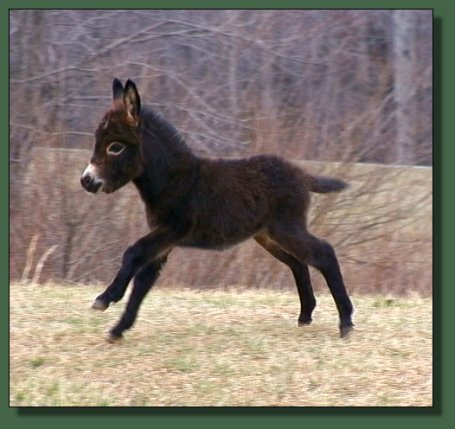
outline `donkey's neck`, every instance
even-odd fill
[[[142,172],[134,181],[144,201],[154,204],[156,199],[162,199],[163,195],[172,193],[177,182],[181,188],[182,183],[190,184],[197,173],[198,158],[193,153],[177,130],[163,118],[152,110],[145,108],[141,113],[142,161]]]

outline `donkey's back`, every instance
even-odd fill
[[[302,225],[306,228],[306,216],[310,201],[310,191],[321,191],[325,185],[324,191],[329,192],[329,179],[313,176],[287,161],[279,157],[271,155],[258,155],[250,158],[236,159],[201,159],[198,178],[188,196],[189,204],[189,212],[192,217],[193,228],[191,235],[181,245],[208,248],[225,248],[251,237],[277,222],[287,219],[299,219]],[[345,183],[331,178],[332,191],[341,189]]]

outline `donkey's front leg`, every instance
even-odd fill
[[[131,327],[135,322],[139,308],[143,300],[158,278],[161,269],[166,262],[167,256],[166,256],[143,266],[134,278],[134,284],[132,292],[125,309],[118,323],[109,331],[108,342],[114,342],[121,339],[123,332]]]
[[[109,307],[110,303],[119,301],[124,295],[127,287],[130,281],[143,265],[152,260],[168,252],[172,246],[171,243],[174,241],[171,234],[165,231],[157,230],[140,239],[126,250],[123,256],[122,265],[120,269],[112,282],[103,293],[98,296],[92,305],[92,308],[104,311]]]
[[[91,308],[103,311],[107,309],[112,302],[117,302],[122,299],[126,291],[128,285],[131,279],[134,275],[133,268],[130,262],[129,252],[131,252],[132,245],[126,251],[123,256],[121,267],[111,284],[107,287],[103,293],[99,295],[93,303]]]

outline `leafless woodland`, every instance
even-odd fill
[[[312,172],[333,174],[351,182],[351,189],[337,196],[315,196],[310,225],[317,234],[327,237],[336,247],[351,292],[392,293],[431,293],[432,265],[431,184],[432,142],[432,14],[430,10],[296,10],[292,11],[216,10],[11,10],[10,19],[10,279],[39,282],[50,280],[88,283],[109,281],[120,261],[123,249],[147,231],[141,204],[131,185],[111,196],[87,195],[79,185],[79,176],[89,159],[95,125],[110,104],[112,78],[135,80],[145,102],[161,112],[179,129],[195,152],[208,156],[246,156],[262,152],[279,154],[303,164]],[[174,250],[160,282],[166,286],[207,287],[294,287],[290,272],[250,242],[224,253]]]

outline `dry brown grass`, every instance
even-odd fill
[[[336,309],[330,296],[320,296],[313,326],[297,328],[298,302],[297,293],[268,291],[204,292],[159,288],[150,295],[142,307],[138,322],[121,344],[110,345],[102,337],[123,310],[123,304],[115,306],[104,313],[95,312],[88,307],[100,288],[73,286],[11,284],[10,402],[12,406],[336,406],[430,406],[432,402],[432,306],[429,298],[354,297],[356,331],[347,341],[338,338]]]

